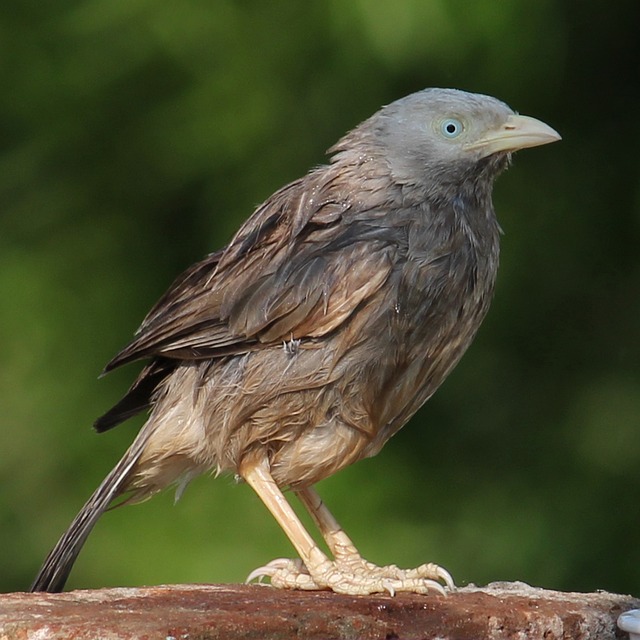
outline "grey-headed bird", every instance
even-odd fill
[[[144,320],[133,341],[107,365],[106,371],[138,359],[148,361],[124,398],[96,422],[97,431],[105,431],[139,412],[148,411],[148,418],[131,446],[90,498],[45,561],[32,586],[32,591],[61,591],[79,551],[100,515],[121,495],[126,502],[140,501],[171,485],[183,486],[194,476],[207,472],[235,474],[253,488],[291,541],[300,558],[274,560],[252,573],[251,578],[269,576],[272,585],[285,588],[326,589],[349,594],[443,591],[454,587],[449,572],[432,563],[412,569],[375,565],[364,560],[313,488],[314,484],[362,458],[374,456],[438,388],[470,344],[491,303],[498,264],[500,231],[491,200],[493,181],[508,165],[513,151],[557,141],[561,137],[544,122],[518,114],[495,98],[447,89],[426,89],[387,105],[342,138],[329,152],[331,161],[277,191],[251,215],[226,247],[206,257],[179,277]],[[282,491],[291,489],[307,508],[331,552],[326,555],[301,523]]]

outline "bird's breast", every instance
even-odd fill
[[[372,339],[376,342],[375,365],[372,370],[371,415],[377,423],[377,433],[371,444],[371,456],[390,438],[436,390],[462,356],[473,339],[488,309],[493,293],[498,260],[498,233],[472,237],[461,229],[456,233],[437,233],[425,223],[408,233],[409,243],[390,278],[384,313],[379,318],[378,326],[372,328]]]
[[[426,322],[437,323],[453,316],[461,320],[469,316],[475,316],[491,297],[494,287],[499,255],[499,229],[491,208],[479,211],[463,205],[461,199],[455,198],[449,207],[435,214],[429,209],[413,220],[407,231],[407,241],[403,251],[403,258],[398,264],[400,275],[397,288],[398,306],[419,324]]]

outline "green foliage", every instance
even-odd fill
[[[425,86],[450,86],[492,94],[559,129],[563,143],[522,153],[496,188],[496,204],[505,233],[496,301],[472,349],[439,393],[380,454],[324,482],[320,490],[354,539],[372,560],[410,565],[437,560],[461,582],[517,579],[562,589],[638,591],[640,583],[640,295],[638,154],[638,48],[632,0],[615,3],[557,1],[357,0],[350,2],[143,0],[59,0],[54,3],[5,3],[0,9],[0,365],[0,589],[24,590],[50,546],[132,438],[136,424],[97,437],[88,426],[119,397],[135,374],[135,366],[96,381],[103,364],[127,341],[146,311],[183,267],[225,243],[253,207],[277,188],[323,161],[323,150],[380,105]],[[292,551],[281,532],[251,491],[224,479],[201,478],[175,507],[170,495],[108,513],[98,525],[72,575],[71,587],[191,581],[240,581],[255,566]]]

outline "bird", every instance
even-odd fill
[[[101,483],[46,558],[30,591],[62,592],[80,550],[101,514],[115,504],[139,502],[170,486],[181,492],[191,479],[203,473],[231,474],[254,490],[290,540],[299,557],[276,559],[253,571],[248,580],[269,580],[274,587],[363,595],[401,592],[446,593],[456,588],[449,571],[432,562],[408,570],[365,561],[313,485],[361,459],[375,456],[440,386],[471,343],[491,303],[498,268],[500,229],[492,202],[493,181],[510,163],[513,151],[559,141],[559,133],[538,119],[520,115],[497,98],[453,89],[428,88],[391,102],[353,129],[328,150],[329,161],[275,192],[244,222],[227,246],[207,256],[180,275],[146,316],[131,342],[106,365],[105,372],[137,360],[145,363],[126,395],[94,423],[101,433],[143,411],[148,418],[121,459]],[[296,495],[311,516],[330,553],[324,552],[290,506],[286,492]]]

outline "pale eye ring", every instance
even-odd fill
[[[441,122],[440,129],[443,136],[449,139],[453,139],[459,136],[462,132],[464,128],[463,123],[459,120],[455,118],[449,118]]]

